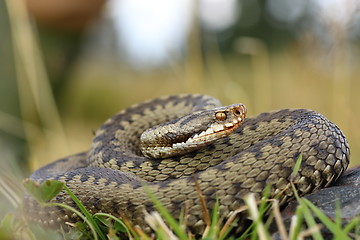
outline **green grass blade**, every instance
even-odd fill
[[[360,225],[360,221],[359,217],[356,217],[353,219],[347,224],[346,225],[344,228],[344,232],[348,233],[349,232],[354,228],[359,227]]]
[[[298,236],[302,227],[303,223],[303,208],[300,204],[296,209],[295,215],[292,219],[290,228],[289,237],[290,240],[294,240],[298,239]]]
[[[306,222],[308,226],[308,228],[316,228],[317,225],[315,220],[311,212],[304,202],[303,203],[302,199],[300,199],[298,200],[299,204],[303,206],[303,215]],[[313,238],[316,240],[322,240],[323,238],[320,232],[318,231],[316,231],[312,233]]]
[[[329,218],[318,208],[311,202],[308,199],[304,198],[303,201],[314,213],[320,220],[334,235],[337,239],[350,240],[350,239],[346,234],[343,229],[340,228],[342,227],[336,224]]]
[[[271,192],[271,185],[269,184],[267,184],[264,189],[263,192],[261,200],[258,208],[261,215],[264,215],[271,207],[271,205],[268,200]]]
[[[316,228],[317,225],[315,219],[314,219],[310,210],[306,204],[299,196],[296,189],[294,184],[292,183],[291,183],[293,190],[295,196],[300,206],[302,206],[303,214],[305,220],[309,228]],[[316,240],[321,240],[323,239],[321,233],[318,231],[316,231],[312,233],[313,238]]]
[[[295,178],[298,173],[299,172],[302,161],[302,156],[301,153],[296,161],[296,163],[295,163],[293,171],[290,177],[291,182],[294,178]]]
[[[175,219],[171,215],[168,211],[155,196],[148,187],[145,187],[147,193],[151,199],[157,209],[161,215],[164,219],[169,225],[173,230],[179,239],[184,240],[188,239],[187,238],[187,234],[185,232]]]
[[[203,239],[203,240],[207,240],[216,239],[219,232],[219,220],[220,216],[219,205],[219,201],[217,197],[216,202],[212,211],[211,222],[210,227],[208,233]]]
[[[257,206],[257,202],[255,199],[255,195],[251,193],[247,195],[247,196],[244,200],[245,202],[248,207],[249,214],[252,218],[254,221],[254,226],[253,234],[251,239],[258,239],[263,240],[270,239],[269,233],[268,232],[265,228],[264,224],[262,220],[262,215],[259,211],[258,207]]]
[[[93,235],[95,240],[99,239],[98,238],[96,231],[93,224],[89,221],[87,217],[86,217],[74,208],[70,206],[64,204],[58,203],[46,203],[45,206],[56,206],[67,209],[68,210],[74,213],[78,216],[86,223],[87,223]]]
[[[230,238],[227,238],[228,234],[231,232],[234,227],[238,225],[238,218],[237,218],[233,220],[233,222],[227,226],[226,230],[221,229],[221,231],[218,239],[221,240],[225,240]]]
[[[335,224],[339,227],[341,227],[342,223],[341,216],[341,208],[339,199],[337,199],[335,203],[336,204],[335,207],[336,205],[335,212]]]
[[[85,215],[86,219],[88,219],[89,223],[93,226],[99,236],[102,240],[106,240],[106,238],[105,236],[96,222],[93,217],[87,210],[85,207],[80,201],[65,184],[64,187],[64,188],[72,199],[76,204],[79,208],[81,212]]]
[[[6,214],[2,220],[1,219],[0,226],[0,239],[12,239],[12,235],[14,230],[15,223],[14,215],[12,214]]]
[[[73,212],[85,221],[89,226],[94,235],[94,238],[97,239],[97,233],[102,240],[106,240],[106,238],[102,232],[99,227],[90,214],[79,200],[64,183],[59,181],[53,180],[47,180],[40,184],[31,179],[27,179],[22,183],[27,190],[34,198],[36,201],[42,205],[51,206],[58,206],[69,210]],[[67,205],[59,203],[46,203],[55,197],[62,189],[65,189],[69,195],[77,205],[81,211],[84,215],[75,209]]]
[[[116,217],[112,215],[104,213],[95,213],[93,216],[94,218],[105,217],[113,220],[119,224],[129,237],[131,237],[131,234],[129,229],[123,221]]]

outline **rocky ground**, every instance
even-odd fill
[[[320,190],[307,196],[306,197],[329,217],[335,220],[336,204],[337,200],[340,204],[341,219],[343,224],[347,223],[357,216],[360,216],[360,165],[347,170],[343,176],[341,176],[333,186]],[[296,208],[298,204],[297,200],[292,200],[282,212],[282,216],[285,224],[288,228],[290,224],[292,216],[294,216]],[[327,227],[322,227],[321,231],[324,239],[332,239],[333,236]],[[276,227],[275,226],[272,235],[272,239],[282,239]]]

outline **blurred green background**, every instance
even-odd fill
[[[20,179],[39,167],[57,159],[89,148],[94,131],[109,117],[129,105],[162,95],[181,93],[203,93],[217,97],[225,104],[241,102],[247,106],[249,115],[282,108],[307,108],[319,111],[339,126],[348,138],[351,149],[351,166],[359,164],[360,128],[359,124],[360,116],[359,75],[360,6],[357,1],[332,1],[256,0],[148,1],[78,1],[74,1],[0,0],[0,161],[3,165],[2,174],[16,173]]]

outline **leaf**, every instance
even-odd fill
[[[27,191],[31,194],[34,199],[40,203],[45,203],[49,201],[55,197],[63,188],[64,187],[64,183],[54,180],[47,180],[43,182],[40,184],[29,178],[24,180],[23,184]]]

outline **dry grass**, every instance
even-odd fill
[[[205,50],[205,61],[200,55],[196,27],[188,41],[190,52],[183,61],[170,63],[167,68],[143,71],[136,71],[113,61],[114,57],[103,58],[99,61],[98,56],[88,52],[81,58],[71,77],[70,83],[59,101],[63,108],[60,116],[50,89],[35,36],[31,30],[27,16],[19,0],[7,1],[9,7],[13,41],[14,42],[20,99],[23,118],[16,122],[23,123],[30,150],[29,160],[32,169],[66,155],[87,149],[91,142],[92,134],[106,119],[120,110],[134,103],[158,96],[185,92],[209,94],[219,98],[224,104],[241,102],[246,104],[250,115],[279,108],[309,108],[321,112],[341,128],[350,142],[352,157],[351,165],[359,164],[360,127],[357,123],[360,118],[360,97],[357,92],[360,87],[358,79],[360,71],[349,59],[349,53],[355,54],[357,49],[341,41],[326,53],[320,51],[315,44],[312,48],[307,41],[299,41],[280,52],[270,53],[266,47],[259,39],[239,38],[234,45],[234,53],[230,56],[222,56],[215,45]],[[2,118],[7,116],[0,114]]]
[[[358,95],[360,70],[349,58],[349,52],[356,54],[356,49],[342,42],[331,49],[331,54],[327,55],[318,49],[309,47],[306,42],[299,42],[280,52],[271,53],[259,39],[239,38],[234,47],[234,55],[222,56],[216,46],[205,50],[205,60],[201,58],[195,30],[189,42],[191,52],[183,61],[173,62],[167,68],[144,71],[136,71],[107,59],[98,60],[98,56],[88,53],[81,58],[72,75],[70,83],[58,101],[63,107],[59,114],[43,65],[41,54],[37,46],[37,40],[31,29],[26,13],[19,0],[6,0],[10,16],[21,107],[23,119],[18,119],[0,111],[0,123],[7,123],[0,126],[6,132],[27,140],[29,148],[29,161],[31,169],[35,169],[58,158],[87,149],[90,145],[93,133],[107,118],[129,105],[157,96],[187,92],[208,94],[217,97],[225,104],[241,102],[246,104],[250,115],[279,108],[309,108],[319,111],[339,126],[348,138],[351,149],[351,166],[360,164],[360,127],[358,123],[360,116],[360,95]],[[0,158],[1,162],[12,161],[12,156],[3,154]],[[21,124],[25,130],[25,136],[18,130]],[[14,198],[14,204],[18,205],[18,200]],[[15,192],[14,196],[20,196]]]
[[[114,68],[112,64],[106,64],[98,65],[96,60],[87,59],[83,60],[72,77],[71,85],[68,92],[63,97],[63,106],[67,106],[63,116],[67,135],[71,146],[75,138],[82,148],[73,150],[81,150],[90,144],[92,135],[90,131],[95,129],[108,117],[128,106],[156,96],[186,92],[200,92],[218,97],[225,104],[241,102],[246,104],[251,115],[266,111],[283,108],[309,108],[319,111],[333,121],[343,130],[349,141],[352,153],[352,165],[359,164],[360,125],[356,124],[360,116],[360,97],[357,91],[360,87],[356,76],[360,75],[359,69],[348,69],[345,62],[324,71],[313,66],[314,62],[308,61],[294,49],[280,53],[269,55],[264,49],[244,60],[239,53],[239,57],[227,57],[223,58],[216,53],[207,52],[208,64],[202,74],[189,74],[190,71],[199,71],[188,67],[186,62],[177,64],[168,69],[155,71],[141,72],[134,71],[124,68]],[[201,80],[193,77],[195,75],[205,76]]]

